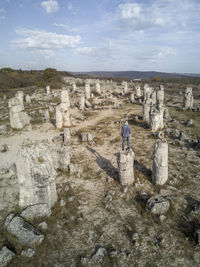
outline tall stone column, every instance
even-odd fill
[[[99,94],[101,94],[101,90],[100,83],[96,83],[95,87],[95,91]]]
[[[130,96],[130,102],[133,103],[134,103],[135,99],[134,93],[133,92]]]
[[[143,106],[143,120],[149,124],[150,122],[150,113],[151,105],[151,101],[152,100],[148,99],[144,101]]]
[[[141,97],[141,89],[139,84],[136,84],[135,87],[135,93],[137,97]]]
[[[131,149],[127,151],[120,151],[119,166],[119,176],[120,182],[123,186],[127,186],[133,184],[134,180],[134,165],[133,167],[134,162],[134,158],[135,154],[134,153]]]
[[[85,97],[86,99],[90,99],[90,84],[89,83],[85,83]]]
[[[160,88],[157,92],[157,105],[163,105],[164,103],[164,86],[160,85]]]
[[[48,84],[46,87],[46,93],[48,96],[51,92],[50,86]]]
[[[162,140],[159,140],[155,142],[154,146],[153,159],[152,178],[152,182],[157,185],[162,185],[167,182],[168,176],[168,146],[167,142]]]
[[[70,104],[69,95],[67,90],[63,90],[61,93],[61,103],[65,103],[66,104],[66,108],[69,109],[70,108]]]
[[[65,126],[64,131],[64,145],[69,145],[71,141],[71,139],[70,128],[66,128]]]
[[[16,166],[19,188],[19,206],[24,207],[40,203],[47,203],[50,207],[54,205],[57,200],[57,194],[55,181],[56,175],[56,171],[55,171],[52,157],[48,147],[42,144],[29,144],[27,147],[25,143],[23,146],[18,149],[17,156]]]
[[[192,108],[193,106],[193,98],[192,89],[191,87],[187,87],[184,92],[184,108],[189,109],[187,108]]]
[[[83,94],[81,95],[80,104],[80,110],[83,111],[84,111],[85,107],[85,95]]]
[[[72,86],[73,93],[74,92],[76,91],[76,83],[73,83]]]

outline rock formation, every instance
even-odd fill
[[[184,108],[188,109],[193,107],[193,96],[192,89],[191,87],[187,87],[184,92]]]
[[[46,87],[46,93],[48,96],[51,92],[50,87],[48,84]]]
[[[72,91],[75,92],[76,90],[76,83],[73,83],[72,86]]]
[[[90,84],[89,83],[85,83],[85,97],[86,99],[90,99]]]
[[[23,98],[23,94],[22,92],[18,92],[15,97],[10,99],[8,103],[8,104],[10,111],[10,122],[11,128],[18,129],[22,129],[27,125],[30,123],[30,118],[24,110]]]
[[[30,104],[31,103],[31,99],[29,95],[26,95],[25,98],[26,104]]]
[[[152,182],[157,185],[162,185],[167,181],[168,177],[168,146],[167,142],[162,140],[159,140],[155,142],[154,146],[153,159],[152,178]]]
[[[130,96],[130,102],[133,103],[134,103],[135,99],[134,93],[133,92]]]
[[[146,99],[145,101],[144,99],[143,108],[143,120],[149,124],[150,122],[150,115],[151,103],[152,105],[151,99]]]
[[[135,94],[137,97],[141,97],[141,89],[139,84],[136,84],[135,87]]]
[[[150,112],[150,127],[152,131],[152,132],[156,132],[158,130],[163,128],[164,126],[163,120],[164,108],[163,106],[159,106],[158,108],[154,106],[152,106]]]
[[[128,89],[128,85],[126,81],[123,81],[122,83],[123,89],[123,93],[122,91],[123,94],[127,93]]]
[[[56,108],[56,128],[61,129],[63,127],[67,127],[71,126],[69,111],[70,104],[69,99],[68,91],[67,90],[63,90],[61,93],[61,104],[59,104]]]
[[[80,104],[80,110],[83,111],[84,111],[85,107],[85,95],[83,94],[81,95]]]
[[[71,141],[70,129],[68,128],[64,128],[64,145],[69,145]]]
[[[143,94],[144,98],[144,101],[150,98],[152,92],[152,88],[148,86],[150,85],[146,84],[144,86],[144,90]]]
[[[100,83],[96,83],[95,88],[96,93],[101,94],[101,90]]]
[[[119,176],[120,182],[123,186],[127,186],[133,184],[134,180],[134,169],[133,165],[134,161],[134,152],[130,149],[127,151],[120,151],[119,166]]]
[[[163,105],[164,103],[164,86],[160,85],[160,88],[157,92],[157,105]]]
[[[38,145],[30,142],[29,144],[24,143],[19,149],[17,153],[17,158],[16,165],[17,173],[19,188],[19,205],[22,207],[27,207],[27,206],[39,203],[47,203],[50,207],[54,205],[57,200],[57,196],[55,180],[56,174],[52,157],[48,147],[42,144]]]
[[[156,105],[157,99],[157,93],[158,92],[154,91],[150,94],[152,95],[150,96],[152,101],[152,105]]]

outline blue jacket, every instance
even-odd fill
[[[128,137],[131,133],[131,131],[130,126],[126,125],[124,125],[123,127],[122,125],[121,132],[121,136],[126,137]]]

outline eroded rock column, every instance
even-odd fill
[[[80,110],[83,111],[84,111],[85,107],[85,95],[83,94],[81,95],[80,104]]]
[[[47,95],[51,94],[50,86],[48,84],[46,87],[46,93]]]
[[[168,176],[168,146],[167,142],[162,140],[159,140],[155,142],[154,146],[153,159],[152,178],[152,182],[157,185],[162,185],[167,182]]]
[[[70,145],[71,139],[70,128],[64,128],[64,145]]]
[[[89,83],[85,83],[85,97],[86,99],[90,99],[90,84]]]
[[[141,97],[141,89],[139,84],[136,84],[135,87],[135,93],[137,97]]]
[[[123,186],[127,186],[133,184],[134,180],[134,166],[133,168],[134,160],[134,153],[131,149],[127,151],[120,151],[119,166],[119,176],[120,182]]]
[[[191,87],[187,87],[184,92],[184,108],[189,109],[187,108],[192,108],[193,106],[193,98],[192,89]]]
[[[150,113],[151,105],[151,101],[152,100],[148,99],[144,101],[143,106],[143,120],[149,124],[150,122]]]
[[[50,207],[54,205],[57,200],[56,183],[55,185],[56,172],[54,168],[53,161],[51,154],[47,146],[40,144],[38,145],[30,143],[28,144],[24,143],[17,153],[17,158],[16,165],[18,181],[20,194],[19,203],[20,207],[26,207],[30,205],[41,203],[47,203]]]

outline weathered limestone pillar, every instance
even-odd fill
[[[73,83],[72,86],[72,91],[75,92],[76,90],[76,83]]]
[[[25,98],[26,104],[30,104],[31,103],[31,99],[29,95],[26,95]]]
[[[16,129],[23,129],[24,127],[30,123],[30,118],[26,112],[24,112],[23,98],[20,96],[23,96],[19,94],[15,97],[10,99],[8,103],[8,104],[10,111],[10,124],[11,128]]]
[[[19,91],[15,94],[15,98],[19,100],[19,104],[23,107],[24,107],[24,93],[21,91]]]
[[[146,99],[143,104],[143,120],[149,124],[150,122],[150,113],[151,105],[152,103],[150,99]]]
[[[68,146],[63,146],[65,147],[61,147],[57,152],[57,162],[58,166],[57,166],[59,170],[63,171],[67,171],[68,169],[68,167],[70,163],[70,150]]]
[[[126,94],[128,90],[128,85],[126,81],[123,81],[122,86],[123,84],[123,94]]]
[[[85,95],[83,94],[81,95],[80,104],[80,110],[83,111],[84,111],[85,107]]]
[[[71,141],[71,139],[70,128],[64,128],[64,145],[69,145]]]
[[[152,92],[152,88],[148,86],[150,85],[146,84],[144,86],[143,97],[144,95],[144,101],[150,98]]]
[[[95,89],[98,94],[101,94],[101,90],[100,83],[96,83],[95,88]]]
[[[159,140],[155,142],[154,146],[153,159],[152,178],[152,182],[157,185],[162,185],[167,181],[168,177],[168,146],[167,141]]]
[[[184,108],[192,108],[193,106],[193,98],[192,89],[191,87],[187,87],[184,92]]]
[[[135,93],[137,97],[141,97],[141,89],[139,84],[136,84],[135,87]]]
[[[19,206],[24,207],[40,203],[47,203],[50,207],[54,205],[57,200],[57,194],[55,180],[56,176],[56,172],[54,168],[53,161],[51,154],[47,146],[40,143],[39,145],[33,144],[28,145],[24,144],[19,149],[17,153],[17,158],[16,165],[18,181],[20,194],[19,197]]]
[[[123,186],[127,186],[133,184],[134,180],[134,165],[133,167],[134,161],[134,153],[131,149],[127,151],[120,151],[119,166],[119,176],[120,182]]]
[[[160,85],[160,88],[157,92],[157,105],[163,105],[164,103],[164,86]]]
[[[152,105],[156,105],[157,99],[157,92],[155,91],[153,91],[151,95]]]
[[[151,107],[150,114],[150,127],[152,131],[152,132],[156,132],[158,130],[163,128],[163,114],[164,110],[162,107],[159,111],[157,108],[153,107]]]
[[[61,129],[63,125],[63,118],[62,113],[60,109],[60,108],[59,104],[57,107],[56,105],[56,128]]]
[[[61,93],[61,103],[65,103],[67,109],[71,108],[70,107],[70,104],[69,95],[67,90],[63,90]]]
[[[50,87],[48,84],[46,87],[46,93],[48,96],[51,92]]]
[[[134,103],[135,99],[134,93],[133,92],[130,96],[130,102],[133,103]]]
[[[86,99],[90,99],[90,84],[89,83],[85,83],[85,97]]]

